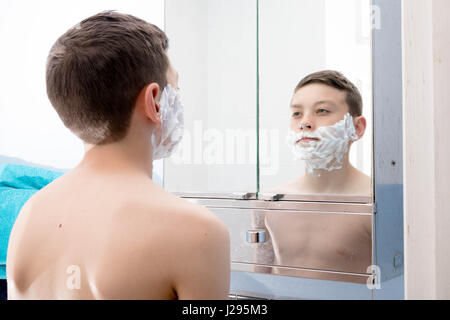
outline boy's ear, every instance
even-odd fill
[[[160,103],[156,101],[159,96],[160,92],[160,86],[156,83],[152,83],[143,88],[143,94],[139,97],[143,99],[142,103],[144,114],[153,122],[158,125],[161,125],[160,110]]]
[[[364,116],[358,116],[360,117],[356,117],[353,119],[356,132],[358,139],[361,139],[363,136],[365,132],[367,126],[367,122]]]

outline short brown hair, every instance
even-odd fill
[[[351,82],[341,73],[336,71],[328,70],[317,72],[309,75],[302,79],[296,87],[294,92],[296,92],[301,88],[309,84],[316,83],[321,83],[332,87],[347,93],[346,98],[346,102],[349,108],[349,112],[353,117],[362,115],[362,110],[363,104],[361,95],[357,87]]]
[[[93,144],[104,144],[120,140],[125,136],[128,130],[137,96],[147,84],[157,82],[162,89],[167,83],[166,75],[169,64],[166,52],[168,48],[168,40],[165,34],[156,26],[131,15],[118,13],[114,11],[104,11],[86,19],[70,29],[59,38],[51,49],[47,60],[46,81],[48,97],[64,124],[68,128],[84,141]]]

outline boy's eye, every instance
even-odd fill
[[[329,113],[329,111],[325,109],[320,109],[319,108],[318,113]]]
[[[294,117],[300,116],[300,113],[298,112],[296,112],[291,115]]]

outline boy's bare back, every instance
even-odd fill
[[[226,299],[229,287],[230,266],[229,261],[229,236],[225,225],[207,209],[193,204],[172,195],[151,181],[149,177],[138,173],[122,172],[113,173],[77,168],[47,186],[32,197],[21,210],[11,234],[8,252],[8,299]]]

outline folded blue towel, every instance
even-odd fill
[[[64,173],[36,167],[14,164],[0,164],[0,279],[6,279],[6,259],[9,237],[15,221],[22,207],[31,196]]]

